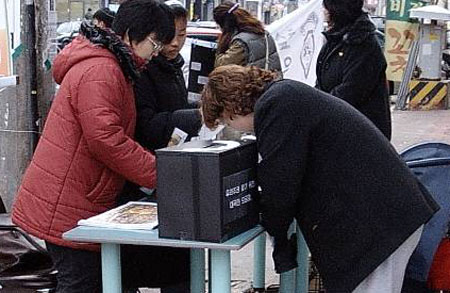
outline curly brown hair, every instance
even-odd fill
[[[216,23],[220,25],[222,33],[219,37],[218,42],[218,47],[217,51],[219,54],[225,52],[229,48],[232,37],[234,33],[239,32],[247,32],[256,34],[260,35],[264,35],[265,32],[264,27],[260,21],[252,15],[246,10],[241,8],[238,8],[230,13],[229,14],[229,10],[233,7],[235,3],[227,1],[217,6],[213,11],[213,17]]]
[[[257,101],[264,91],[264,86],[268,83],[278,78],[279,75],[275,72],[267,71],[254,66],[246,67],[235,65],[227,65],[216,68],[209,76],[209,79],[203,90],[201,100],[204,123],[209,128],[215,128],[218,124],[224,113],[231,115],[240,115],[244,116],[254,112],[254,107]]]

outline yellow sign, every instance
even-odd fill
[[[8,76],[10,75],[9,68],[9,63],[8,48],[7,35],[6,30],[2,29],[0,29],[0,76]]]
[[[414,40],[418,39],[419,36],[418,31],[418,24],[401,21],[391,20],[386,21],[385,36],[385,54],[388,65],[387,70],[387,76],[388,80],[397,81],[401,81],[404,72],[406,68],[409,52],[412,46]]]

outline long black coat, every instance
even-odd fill
[[[188,103],[188,95],[182,71],[182,67],[185,63],[180,54],[173,60],[167,60],[164,56],[159,55],[148,64],[135,84],[135,95],[137,115],[135,137],[138,142],[148,150],[153,151],[167,146],[174,129],[176,127],[188,133],[189,137],[196,136],[201,126],[201,116],[199,111],[197,105]],[[134,183],[127,182],[121,195],[118,200],[119,204],[132,200],[137,200],[145,196]]]
[[[158,56],[151,61],[135,85],[137,115],[136,132],[136,139],[143,146],[152,151],[166,146],[175,127],[179,128],[192,136],[196,136],[201,126],[201,116],[196,106],[188,103],[185,83],[181,69],[184,63],[182,58],[179,54],[176,59],[169,61],[164,56]],[[122,247],[121,253],[124,257],[122,259],[124,286],[128,288],[135,287],[146,287],[163,286],[183,282],[189,282],[189,273],[190,254],[188,249],[139,246],[126,246]],[[134,183],[127,182],[118,203],[122,203],[132,200],[137,200],[145,196]]]
[[[317,77],[316,87],[348,102],[372,121],[383,133],[389,140],[391,136],[391,120],[389,104],[388,87],[385,73],[387,64],[382,50],[377,39],[375,26],[364,13],[354,24],[337,31],[329,31],[324,33],[327,40],[319,55],[316,69]]]
[[[151,61],[135,85],[136,102],[137,112],[136,138],[139,143],[148,149],[152,151],[159,148],[166,147],[175,126],[192,136],[196,136],[201,126],[201,117],[198,109],[192,109],[197,106],[189,104],[187,98],[188,94],[183,76],[182,69],[184,61],[180,54],[173,60],[168,60],[164,57],[160,55]]]
[[[274,260],[277,272],[283,272],[295,267],[293,248],[286,236],[289,225],[295,216],[299,224],[328,292],[350,292],[412,234],[421,225],[428,221],[438,207],[426,189],[421,186],[386,138],[366,117],[341,100],[296,81],[283,80],[272,83],[258,100],[255,107],[254,122],[258,150],[262,158],[258,168],[258,181],[262,189],[261,203],[264,228],[275,238]]]

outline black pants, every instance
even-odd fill
[[[121,245],[121,255],[122,277],[123,287],[128,289],[135,288],[161,288],[161,292],[166,293],[188,293],[190,286],[190,254],[189,249],[185,249],[165,247],[157,247],[133,245]]]
[[[179,249],[160,247],[122,245],[122,276],[123,286],[127,292],[136,292],[137,287],[161,287],[161,292],[166,293],[188,293],[190,288],[189,253],[189,249]],[[101,264],[101,257],[100,253],[70,248],[61,246],[46,242],[47,249],[54,263],[55,269],[58,269],[56,293],[98,293],[102,292]]]
[[[97,293],[101,293],[101,253],[69,248],[57,245],[46,242],[47,249],[54,263],[55,268],[58,270],[57,279],[57,284],[56,293],[84,293],[88,292]]]

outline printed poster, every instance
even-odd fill
[[[323,10],[322,1],[312,1],[300,7],[294,11],[269,25],[266,28],[274,38],[277,45],[278,52],[280,56],[283,74],[285,78],[291,79],[303,82],[314,87],[316,80],[316,63],[324,38],[322,34],[323,28]]]
[[[389,20],[386,21],[385,34],[385,55],[388,66],[387,67],[387,79],[394,81],[401,81],[404,72],[406,68],[410,50],[414,41],[419,37],[418,28],[418,23],[412,23],[403,21]]]
[[[413,41],[419,37],[418,30],[418,25],[417,21],[409,18],[410,12],[409,14],[410,9],[425,6],[426,2],[418,0],[388,0],[386,8],[385,42],[385,54],[388,65],[387,70],[387,79],[394,81],[401,81],[404,72],[406,68],[409,52],[412,46]]]

